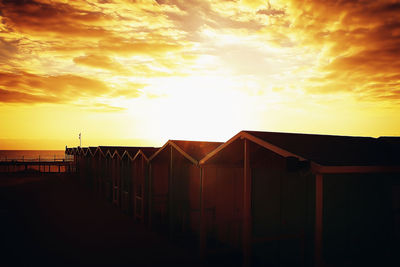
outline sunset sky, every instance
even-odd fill
[[[190,0],[100,0],[96,1],[0,0],[0,149],[62,149],[79,145],[78,133],[82,132],[82,145],[143,145],[160,146],[168,139],[181,139],[225,141],[241,130],[255,130],[369,136],[400,135],[400,1],[334,1],[328,0],[286,1],[226,0],[222,1]]]

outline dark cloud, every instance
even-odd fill
[[[67,4],[54,2],[50,4],[32,0],[30,1],[3,1],[0,5],[2,11],[3,23],[11,29],[23,32],[36,33],[49,33],[58,34],[65,37],[70,35],[84,37],[102,37],[110,33],[98,25],[108,19],[102,12],[90,11],[76,8]]]

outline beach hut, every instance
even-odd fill
[[[132,192],[133,192],[132,188],[133,172],[132,174],[133,165],[132,161],[134,157],[140,148],[138,147],[127,147],[123,153],[121,157],[121,186],[120,184],[121,190],[121,210],[125,213],[129,214],[132,212],[131,199]]]
[[[142,223],[147,223],[148,213],[148,188],[149,162],[149,158],[160,148],[146,147],[142,147],[136,154],[132,159],[132,171],[133,175],[132,184],[132,197],[131,201],[133,209],[134,218],[138,221]]]
[[[74,167],[75,169],[76,164],[76,160],[75,153],[76,148],[70,148],[66,146],[65,153],[65,160],[74,162],[74,164],[72,165],[68,165],[68,167],[65,167],[65,172],[75,172]]]
[[[160,148],[146,147],[127,147],[122,157],[122,169],[121,173],[122,177],[121,182],[122,197],[121,202],[121,209],[126,213],[133,213],[134,217],[137,221],[144,222],[145,220],[145,214],[147,214],[147,202],[148,166],[149,157]]]
[[[113,178],[112,180],[113,174],[113,154],[115,150],[115,147],[103,146],[99,146],[99,147],[104,155],[104,173],[102,170],[102,178],[103,176],[102,187],[103,195],[106,200],[110,202],[112,202],[113,192]]]
[[[84,156],[85,158],[85,162],[86,174],[84,178],[87,187],[91,189],[93,189],[94,185],[94,181],[96,174],[97,169],[96,162],[94,159],[94,154],[97,148],[98,147],[88,147],[85,152]]]
[[[77,170],[78,178],[80,182],[85,183],[85,180],[87,176],[88,168],[88,162],[86,156],[88,149],[87,147],[78,147],[76,152],[77,166],[76,164]]]
[[[122,156],[127,148],[128,147],[113,147],[113,148],[109,150],[111,155],[111,169],[112,191],[112,202],[115,206],[120,207],[121,203],[121,183],[122,177],[121,173],[122,167]]]
[[[208,153],[222,144],[218,142],[210,142],[188,141],[169,140],[166,144],[150,157],[149,202],[149,223],[154,229],[168,232],[171,238],[178,239],[184,239],[191,238],[199,229],[200,203],[200,169],[197,162]]]
[[[393,237],[399,223],[395,221],[395,212],[392,206],[400,204],[395,192],[399,186],[400,160],[392,146],[376,138],[242,131],[212,152],[205,156],[200,162],[202,168],[201,201],[201,246],[202,252],[221,249],[234,251],[243,258],[244,265],[265,266],[339,266],[350,263],[356,264],[372,262],[371,256],[378,261],[393,252],[395,242]]]
[[[99,195],[103,195],[104,193],[104,185],[106,173],[106,164],[107,166],[106,160],[106,156],[101,147],[97,147],[94,152],[93,154],[93,158],[92,158],[95,170],[94,173],[93,187],[95,192]]]

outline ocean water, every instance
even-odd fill
[[[40,156],[40,160],[48,160],[61,159],[65,159],[65,151],[63,150],[0,150],[0,161],[7,159],[8,160],[12,159],[19,160],[23,159],[26,160],[34,159],[37,160]]]
[[[29,161],[45,161],[61,160],[66,159],[64,150],[0,150],[0,161],[9,161],[13,160],[22,161],[20,160]],[[43,172],[67,172],[66,168],[63,166],[57,167],[59,166],[39,166],[35,165],[35,166],[32,165],[27,168],[31,170]],[[0,166],[0,173],[7,172],[17,172],[25,170],[25,166],[21,165],[17,166],[12,165],[10,166],[3,165],[5,166]],[[67,158],[68,159],[72,158]]]

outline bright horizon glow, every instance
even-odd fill
[[[400,27],[391,22],[400,20],[400,14],[389,1],[381,1],[342,3],[312,0],[308,1],[281,0],[267,1],[205,1],[149,0],[132,3],[123,0],[105,1],[87,1],[36,0],[32,1],[1,1],[0,9],[0,149],[62,149],[79,145],[78,133],[82,132],[82,145],[161,146],[169,139],[213,141],[226,141],[241,130],[307,133],[364,136],[400,136],[400,72],[399,57]]]

